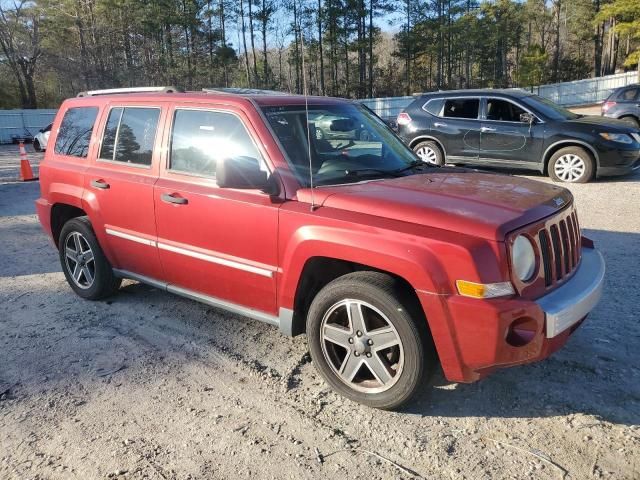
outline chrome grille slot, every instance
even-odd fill
[[[573,272],[578,265],[581,254],[581,239],[578,221],[575,210],[559,218],[553,219],[546,223],[545,227],[538,231],[537,236],[543,270],[545,287],[549,287],[562,280]]]

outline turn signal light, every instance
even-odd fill
[[[457,288],[460,295],[475,298],[492,298],[504,296],[513,295],[515,292],[511,283],[510,282],[506,282],[483,284],[462,280],[457,280],[456,283]]]

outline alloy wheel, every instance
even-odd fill
[[[437,165],[437,155],[433,148],[427,146],[423,146],[418,148],[415,152],[422,161],[429,164]]]
[[[404,352],[400,337],[396,329],[385,314],[371,304],[359,300],[345,299],[333,305],[325,314],[321,323],[321,346],[324,357],[334,374],[343,382],[355,390],[367,393],[377,393],[385,391],[392,387],[400,377],[404,363]]]
[[[88,289],[93,285],[95,277],[95,263],[94,254],[86,238],[79,232],[73,231],[66,237],[65,244],[65,265],[73,281],[79,288]]]
[[[566,154],[559,157],[556,161],[554,167],[554,171],[557,177],[566,182],[574,182],[579,179],[584,175],[586,167],[585,162],[582,158],[574,154]]]

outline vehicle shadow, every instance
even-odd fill
[[[635,233],[625,233],[586,229],[583,234],[593,239],[605,258],[607,269],[603,299],[564,347],[549,358],[537,363],[498,370],[484,380],[471,384],[452,384],[438,371],[431,382],[404,411],[417,414],[450,417],[480,416],[485,417],[541,417],[581,413],[593,415],[607,421],[632,425],[640,425],[640,365],[638,361],[638,341],[640,337],[640,327],[637,321],[638,298],[637,287],[639,278],[637,257],[640,235]]]
[[[548,176],[537,171],[522,169],[493,167],[474,165],[469,165],[468,168],[480,170],[493,173],[499,173],[509,175],[525,176],[532,179],[550,182],[553,182]],[[605,183],[603,184],[614,183],[640,183],[640,169],[625,175],[615,176],[600,177],[591,182],[596,184]],[[570,184],[573,187],[583,184]],[[560,183],[556,184],[560,186],[567,186]]]

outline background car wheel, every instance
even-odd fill
[[[553,154],[549,161],[548,168],[549,177],[556,182],[579,183],[586,183],[592,179],[594,172],[594,162],[592,156],[584,148],[578,147],[566,147],[559,150]]]
[[[627,117],[623,117],[619,118],[626,123],[635,128],[640,128],[640,120],[632,116],[625,116]]]
[[[33,142],[33,147],[36,152],[38,152],[42,151],[41,145],[37,139],[36,138]]]
[[[96,238],[90,223],[87,217],[77,217],[67,222],[62,228],[59,239],[59,255],[63,271],[69,284],[76,294],[86,299],[96,300],[112,295],[119,287],[122,280],[114,276],[112,268],[105,256]]]
[[[421,309],[417,307],[397,280],[381,272],[355,272],[341,277],[331,282],[322,289],[313,300],[307,318],[307,332],[311,357],[317,369],[327,382],[340,394],[355,401],[375,408],[388,409],[396,408],[406,402],[432,373],[436,363],[435,350]]]
[[[435,141],[423,141],[414,146],[413,150],[420,159],[426,163],[433,165],[441,166],[444,165],[444,156],[440,148]]]

